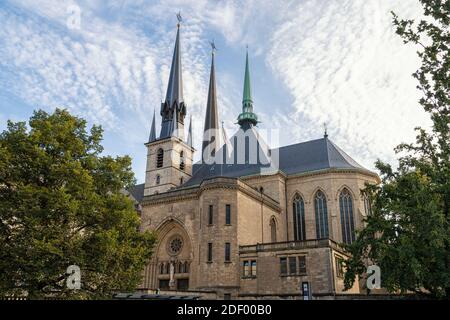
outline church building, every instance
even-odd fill
[[[363,293],[363,281],[357,282],[350,290],[344,291],[342,263],[348,256],[340,244],[354,241],[356,231],[363,226],[364,219],[370,212],[370,205],[361,191],[367,183],[374,184],[381,183],[378,176],[360,165],[329,139],[327,134],[318,139],[271,149],[258,128],[257,106],[253,105],[248,51],[245,66],[242,111],[237,117],[236,133],[228,138],[219,123],[220,110],[217,101],[214,45],[212,50],[209,89],[206,104],[202,150],[194,150],[191,120],[185,129],[189,108],[183,94],[180,23],[178,23],[175,43],[166,97],[160,108],[161,126],[157,131],[154,113],[148,143],[145,183],[136,186],[129,192],[139,208],[141,219],[141,230],[154,230],[158,238],[151,260],[143,272],[141,290],[180,291],[202,292],[224,299],[300,298],[305,295],[311,299],[330,298],[342,295]],[[194,152],[201,152],[201,160],[194,163]]]

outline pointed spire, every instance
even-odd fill
[[[202,146],[202,157],[205,149],[208,145],[217,152],[219,146],[218,141],[219,137],[216,136],[219,129],[218,120],[217,97],[216,91],[215,70],[214,60],[216,47],[215,47],[214,42],[211,42],[212,51],[211,56],[211,66],[209,87],[207,105],[205,118],[204,133],[203,141]]]
[[[248,54],[248,50],[247,48],[246,57],[245,73],[244,80],[243,99],[243,104],[247,103],[252,106],[253,103],[251,91],[250,75],[249,66]]]
[[[176,39],[171,67],[168,86],[166,96],[166,103],[167,101],[172,108],[174,102],[178,102],[178,104],[183,101],[182,71],[181,61],[180,46],[180,22],[177,25],[177,32]]]
[[[178,123],[174,123],[174,118],[177,118],[177,122],[184,123],[184,118],[186,114],[186,108],[184,103],[183,92],[182,69],[181,60],[180,37],[181,16],[178,12],[177,17],[178,21],[177,26],[177,32],[169,78],[169,80],[165,100],[161,105],[161,111],[162,121],[160,138],[164,138],[172,136],[174,130],[179,127]]]
[[[253,113],[253,103],[251,91],[250,72],[249,67],[248,50],[247,46],[246,58],[246,62],[244,80],[243,98],[242,103],[242,112],[238,118],[238,124],[245,130],[251,127],[251,125],[255,126],[258,122],[257,115]]]
[[[187,145],[189,145],[192,149],[193,145],[192,128],[192,116],[190,116],[190,120],[189,125],[187,141],[186,140]]]
[[[156,140],[156,136],[155,121],[155,111],[154,109],[152,124],[151,123],[151,128],[149,138],[149,142],[152,142]]]

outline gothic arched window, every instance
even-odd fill
[[[352,243],[355,239],[355,232],[353,212],[353,204],[352,197],[348,189],[344,188],[340,193],[339,197],[340,213],[341,218],[342,238],[344,243],[348,244]]]
[[[303,199],[302,198],[299,194],[296,194],[294,198],[293,205],[293,211],[294,233],[294,240],[297,241],[301,241],[306,240],[305,214],[304,203]]]
[[[320,190],[316,192],[315,199],[314,198],[315,208],[316,230],[316,235],[318,239],[324,238],[328,238],[329,235],[328,226],[327,200],[325,194]]]
[[[159,185],[160,183],[160,175],[157,175],[156,178],[156,184]]]
[[[274,217],[272,217],[270,222],[271,236],[271,242],[277,242],[276,227],[277,227],[276,225],[276,221]]]
[[[158,148],[157,155],[157,168],[159,168],[163,167],[164,155],[164,151],[161,147],[159,150]]]
[[[165,272],[166,274],[170,274],[170,266],[171,264],[170,263],[166,263],[165,266]]]
[[[372,211],[371,201],[369,196],[368,194],[364,194],[363,196],[364,198],[364,208],[366,216],[371,215]]]

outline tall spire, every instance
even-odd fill
[[[156,140],[156,136],[155,121],[155,111],[154,109],[152,124],[151,123],[151,128],[149,138],[149,142],[152,142]]]
[[[212,49],[211,58],[211,66],[209,87],[207,105],[205,118],[204,133],[202,147],[202,160],[203,158],[203,152],[209,144],[211,150],[217,151],[219,146],[218,139],[219,139],[218,134],[219,127],[218,122],[217,97],[216,92],[215,69],[214,62],[215,52],[216,48],[213,41],[211,44]]]
[[[161,105],[162,126],[161,127],[160,139],[162,138],[171,137],[173,129],[181,127],[177,124],[173,124],[174,118],[177,118],[177,121],[182,124],[184,123],[184,118],[186,114],[186,108],[184,102],[183,91],[182,71],[180,45],[180,31],[181,15],[177,14],[178,21],[177,26],[176,42],[175,43],[167,90],[165,100]],[[174,111],[178,114],[174,117]]]
[[[242,112],[238,118],[238,124],[244,129],[248,129],[252,125],[258,124],[257,115],[253,113],[253,103],[251,91],[250,73],[249,68],[248,49],[247,47],[246,57],[246,61],[244,81],[243,97],[242,104]]]
[[[181,62],[180,45],[180,22],[177,25],[177,32],[176,39],[171,67],[168,86],[166,94],[166,101],[172,106],[174,102],[178,102],[178,103],[183,101],[183,94]]]

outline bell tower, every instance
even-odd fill
[[[181,185],[189,179],[192,175],[193,154],[195,150],[192,146],[192,120],[190,121],[188,137],[184,142],[184,122],[186,114],[186,107],[183,97],[183,89],[180,44],[180,30],[181,16],[177,15],[178,19],[176,40],[174,50],[169,79],[165,101],[161,105],[161,129],[159,137],[156,137],[155,118],[155,113],[154,111],[149,140],[146,144],[147,150],[147,158],[144,196],[164,192]]]

